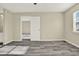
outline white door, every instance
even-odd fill
[[[34,41],[40,41],[40,17],[31,17],[31,40]]]

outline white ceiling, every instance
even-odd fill
[[[33,5],[33,3],[0,3],[0,7],[1,5],[2,7],[7,9],[13,12],[64,12],[65,11],[74,5],[76,4],[74,3],[38,3],[37,5]]]

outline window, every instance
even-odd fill
[[[79,11],[77,11],[73,13],[73,31],[75,32],[79,32]]]

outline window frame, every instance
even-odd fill
[[[79,21],[76,20],[76,14],[79,13],[79,10],[78,10],[74,12],[73,15],[73,32],[79,33],[79,31],[77,31],[76,23],[79,22]]]

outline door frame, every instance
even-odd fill
[[[30,25],[31,24],[31,21],[32,17],[39,17],[41,16],[21,16],[20,19],[20,39],[22,42],[22,21],[30,21]],[[29,19],[26,19],[27,18]],[[30,27],[31,27],[32,26],[30,26]],[[39,35],[40,35],[40,34],[39,33]]]

